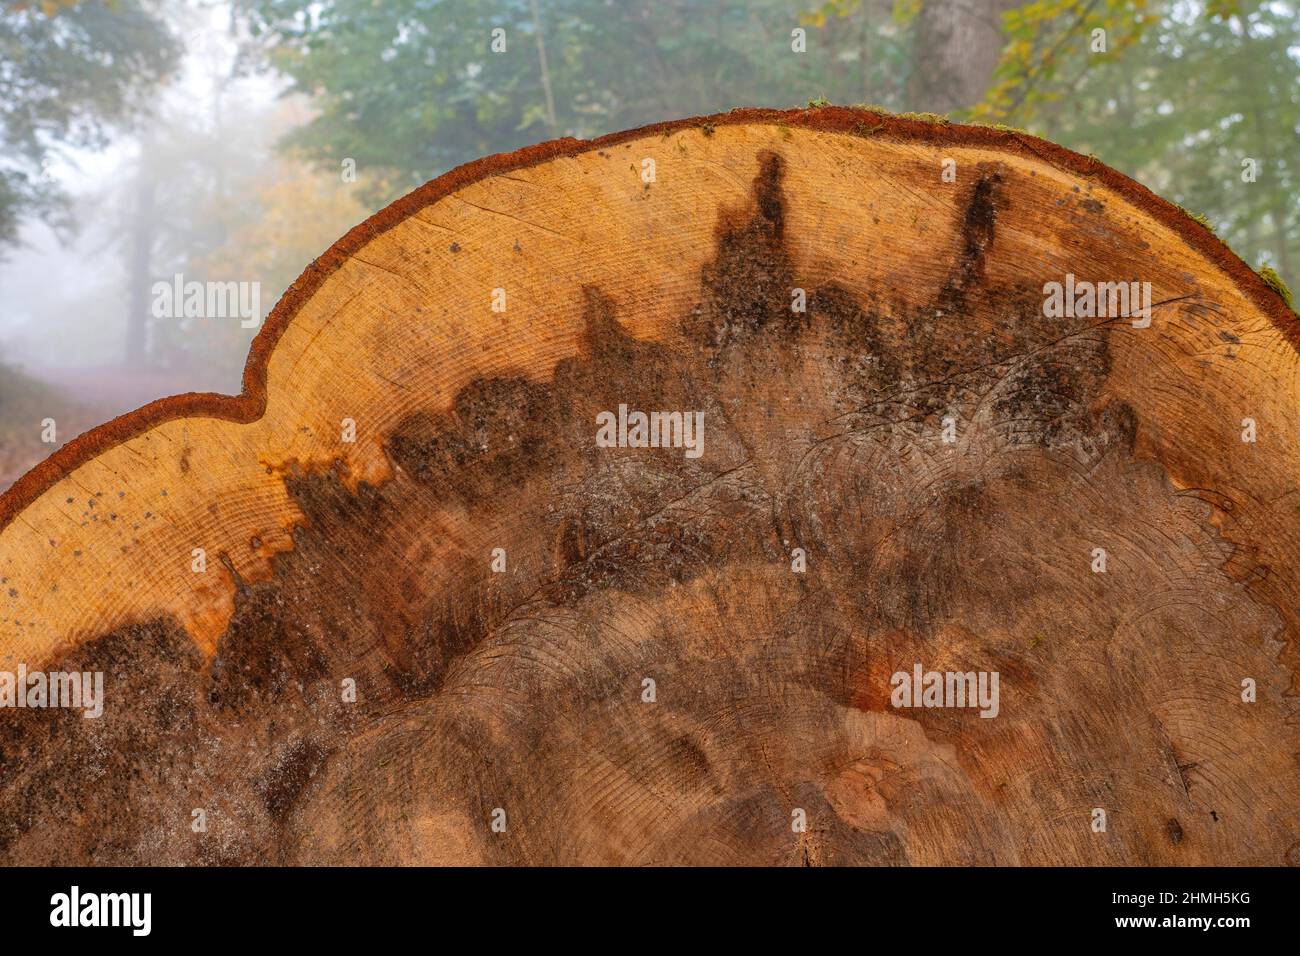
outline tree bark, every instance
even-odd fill
[[[1000,18],[1005,11],[1017,5],[1017,0],[922,0],[915,27],[912,60],[914,67],[909,84],[909,98],[913,109],[945,114],[977,104],[982,98],[993,76],[1003,44]]]

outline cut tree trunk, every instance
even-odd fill
[[[1300,861],[1296,640],[1300,619],[1299,321],[1273,292],[1203,227],[1106,166],[1024,135],[831,108],[796,112],[746,111],[484,159],[431,182],[347,234],[287,292],[254,345],[240,398],[188,395],[157,402],[78,439],[20,481],[0,502],[0,667],[104,673],[103,716],[66,708],[0,710],[0,859],[8,863],[454,863],[1275,864]],[[1132,282],[1150,291],[1150,321],[1106,307],[1054,313],[1047,288]],[[637,412],[682,412],[682,428],[652,446],[638,448]]]

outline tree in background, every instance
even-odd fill
[[[853,101],[901,102],[905,55],[900,28],[887,5],[828,15],[769,0],[681,0],[649,4],[614,3],[609,0],[492,0],[488,2],[397,0],[376,5],[366,0],[237,0],[257,42],[249,51],[249,63],[278,69],[315,102],[320,114],[290,137],[289,143],[330,168],[349,158],[357,162],[364,199],[374,207],[463,162],[560,135],[587,137],[675,117],[724,111],[738,105],[789,105],[818,96]],[[792,53],[795,29],[805,33],[807,53]]]
[[[125,127],[147,110],[147,96],[176,66],[181,50],[150,0],[43,0],[37,3],[20,0],[0,5],[0,254],[17,243],[23,221],[40,218],[65,238],[77,224],[72,206],[49,170],[60,147],[101,148],[108,143],[114,127]],[[4,487],[52,450],[41,438],[46,420],[55,419],[60,443],[95,423],[98,414],[71,397],[5,364],[0,364],[0,487]]]
[[[230,186],[231,193],[241,197],[237,203],[213,193],[203,207],[203,216],[221,224],[224,240],[203,253],[188,257],[187,276],[222,281],[240,277],[254,278],[261,284],[263,312],[268,311],[311,261],[370,213],[339,173],[313,168],[292,151],[269,157],[264,163],[241,170]],[[202,359],[205,375],[217,375],[228,381],[239,381],[254,330],[244,329],[239,323],[188,319],[182,339],[176,326],[168,340],[192,362]]]
[[[72,225],[65,202],[46,171],[59,144],[96,148],[107,143],[109,126],[131,122],[146,106],[146,95],[174,69],[180,54],[179,46],[149,0],[44,0],[6,4],[0,11],[0,139],[0,247],[16,243],[20,221],[26,217],[41,218],[65,230]]]
[[[1119,22],[1120,45],[1103,54],[1092,54],[1083,38],[1054,40],[1056,69],[1048,71],[1029,69],[1008,55],[999,82],[976,115],[1030,128],[1080,151],[1091,153],[1201,216],[1249,263],[1270,263],[1292,286],[1300,281],[1300,37],[1300,7],[1293,0],[1265,2],[1175,3]],[[1011,45],[1026,43],[1024,17],[1011,30]],[[1088,30],[1106,21],[1084,21]]]

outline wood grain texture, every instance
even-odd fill
[[[1300,788],[1295,677],[1300,604],[1298,318],[1206,229],[1103,165],[1024,135],[834,109],[739,112],[582,142],[565,140],[469,165],[428,184],[343,237],[283,298],[253,347],[242,397],[185,396],[156,403],[72,442],[0,498],[0,668],[104,671],[107,703],[99,720],[68,710],[0,710],[0,859],[12,863],[318,863],[1274,864],[1300,861]],[[1118,317],[1048,318],[1042,288],[1069,273],[1089,281],[1149,281],[1155,306],[1148,329]],[[890,675],[924,668],[1000,674],[1000,713],[893,707]],[[597,447],[597,414],[619,409],[702,411],[704,450]]]

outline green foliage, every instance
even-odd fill
[[[15,242],[21,218],[40,215],[58,226],[68,226],[65,203],[45,171],[55,144],[99,148],[106,143],[110,126],[129,121],[144,101],[144,95],[173,70],[181,50],[147,0],[47,0],[43,3],[9,3],[0,8],[0,246]]]
[[[1235,0],[1229,3],[1163,6],[1121,58],[1092,66],[1072,83],[1067,99],[1036,104],[1033,131],[1082,152],[1091,152],[1177,204],[1203,212],[1221,239],[1249,262],[1270,261],[1294,284],[1300,264],[1300,29],[1296,1]],[[1258,171],[1253,181],[1248,181],[1246,166]]]
[[[1002,17],[1004,48],[992,82],[982,101],[971,112],[972,119],[988,122],[1015,119],[1021,122],[1028,121],[1042,104],[1060,102],[1086,72],[1101,63],[1117,60],[1122,53],[1137,43],[1151,18],[1146,15],[1147,0],[1035,0],[1008,10]]]
[[[800,18],[790,4],[776,0],[697,0],[655,5],[609,3],[604,0],[552,0],[539,4],[549,83],[555,106],[555,126],[548,120],[532,5],[526,0],[384,0],[236,0],[253,25],[257,56],[289,76],[295,89],[312,94],[319,114],[291,139],[317,162],[334,167],[349,156],[364,170],[390,169],[387,178],[363,177],[359,184],[369,205],[380,204],[462,162],[561,135],[586,137],[679,117],[722,112],[737,106],[792,106],[792,90],[819,90],[818,104],[874,98],[897,101],[909,51],[889,12],[869,11],[847,2],[839,12]],[[807,53],[791,52],[791,31],[802,24],[807,34]],[[491,30],[505,29],[506,53],[491,52]]]

